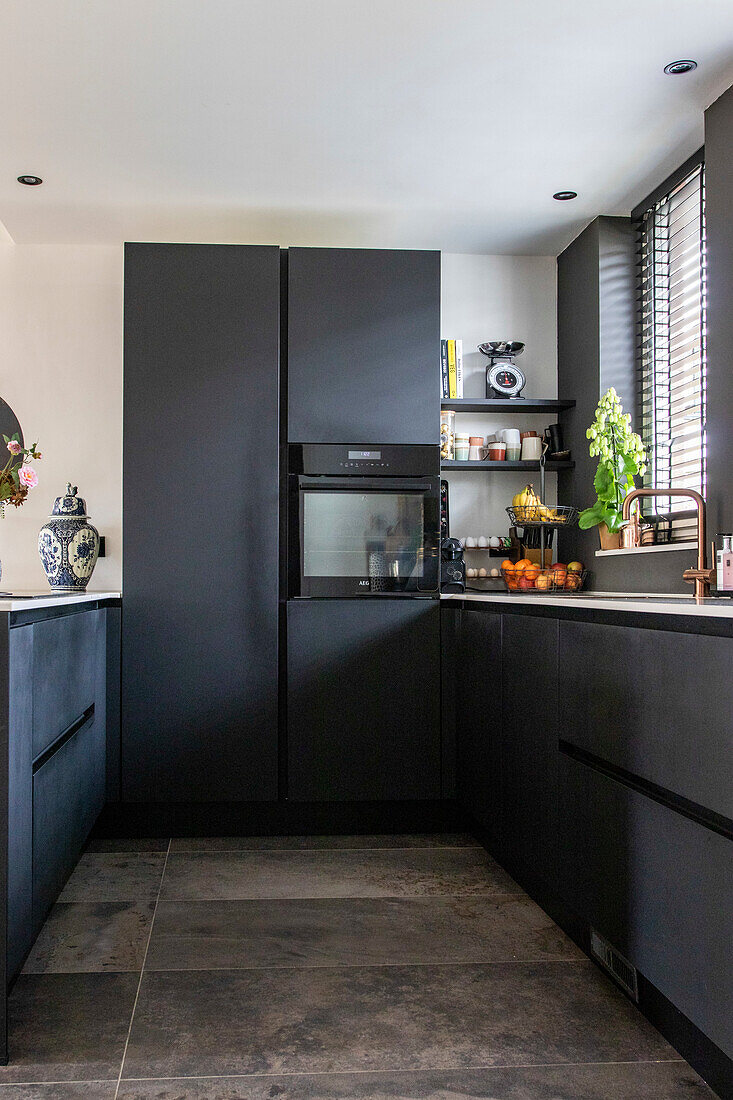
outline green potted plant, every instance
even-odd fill
[[[631,430],[631,415],[625,413],[614,388],[610,388],[600,399],[593,422],[586,432],[590,455],[599,459],[594,481],[597,498],[594,504],[580,513],[579,526],[585,530],[598,525],[601,549],[614,549],[620,546],[621,539],[620,532],[623,522],[622,510],[625,497],[635,486],[634,476],[643,476],[646,470],[646,453],[641,438]]]

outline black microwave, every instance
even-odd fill
[[[288,552],[287,575],[288,597],[437,596],[439,592],[440,504],[440,462],[438,445],[290,445],[288,449]]]

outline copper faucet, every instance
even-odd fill
[[[694,593],[696,598],[703,598],[709,595],[711,581],[715,571],[706,567],[706,511],[704,498],[697,491],[689,489],[671,489],[650,487],[633,489],[624,499],[622,513],[624,521],[628,521],[630,517],[631,505],[636,498],[661,496],[668,497],[682,497],[690,499],[695,503],[697,514],[697,568],[686,570],[683,574],[684,580],[695,584]]]

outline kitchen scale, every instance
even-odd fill
[[[524,352],[524,342],[490,341],[479,345],[478,350],[489,358],[489,364],[486,369],[486,399],[511,399],[521,400],[521,392],[526,384],[526,378],[523,372],[515,363],[515,357]]]

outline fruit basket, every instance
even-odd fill
[[[522,528],[572,526],[577,523],[578,513],[576,507],[559,505],[549,506],[538,503],[534,503],[507,507],[506,509],[513,526],[517,526]]]
[[[588,571],[582,568],[581,563],[571,563],[572,569],[558,562],[545,568],[526,559],[521,559],[517,563],[503,562],[501,573],[508,592],[533,595],[554,594],[561,592],[565,594],[579,593],[583,590],[588,576]]]

